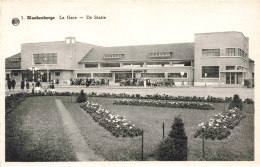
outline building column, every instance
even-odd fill
[[[112,73],[112,82],[116,83],[115,82],[115,73]]]
[[[168,72],[165,72],[164,75],[165,75],[165,79],[168,79]]]
[[[235,84],[237,84],[237,73],[234,73],[235,77]]]

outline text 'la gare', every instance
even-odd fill
[[[60,19],[66,19],[64,18],[72,20],[75,19],[73,20],[78,19],[84,19],[82,18],[89,19],[106,19],[106,16],[102,16],[94,15],[95,16],[86,15],[85,17],[81,17],[73,16],[69,15],[66,17],[60,15],[59,18]]]

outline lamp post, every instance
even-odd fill
[[[33,76],[32,77],[33,83],[32,84],[33,88],[32,89],[32,93],[34,93],[35,84],[34,83],[34,74],[36,70],[37,72],[38,68],[36,68],[33,66],[29,68],[27,68],[31,71],[32,71]]]
[[[180,72],[180,73],[182,77],[182,85],[184,85],[184,81],[183,76],[184,76],[184,72]]]
[[[207,77],[207,73],[205,73],[205,80]],[[205,88],[206,86],[206,80],[205,82]]]
[[[132,80],[134,78],[133,69],[133,64],[131,64],[132,77]]]
[[[44,57],[45,62],[45,66],[47,73],[47,85],[49,85],[49,72],[47,63],[48,59],[48,57]]]

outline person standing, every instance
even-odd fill
[[[10,92],[11,90],[11,85],[12,87],[11,80],[9,78],[7,81],[7,85]]]
[[[11,82],[11,84],[13,91],[14,91],[16,83],[15,79],[13,78]]]
[[[87,77],[86,79],[86,82],[85,83],[87,88],[89,85],[89,81]]]
[[[27,93],[29,90],[29,82],[27,80],[26,83]]]
[[[21,82],[21,90],[24,91],[24,88],[25,84],[23,79]]]

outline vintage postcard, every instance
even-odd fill
[[[2,1],[0,5],[1,71],[1,101],[0,166],[72,166],[77,165],[112,166],[171,166],[175,165],[190,166],[259,166],[259,123],[257,84],[259,67],[257,65],[260,48],[260,5],[259,1],[149,1],[105,1]]]

